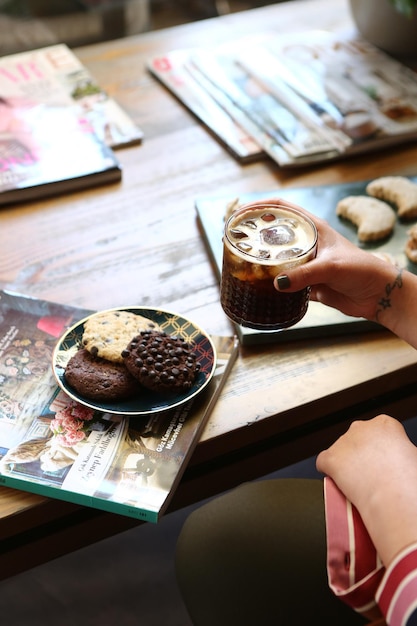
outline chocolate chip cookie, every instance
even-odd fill
[[[121,353],[133,337],[135,337],[140,331],[150,329],[159,329],[159,326],[151,320],[143,316],[128,311],[118,310],[110,310],[96,314],[87,319],[84,324],[84,328],[82,340],[83,347],[89,351],[92,355],[100,357],[116,363],[123,363],[123,359]]]

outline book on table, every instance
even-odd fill
[[[236,357],[238,348],[237,337],[211,337],[217,356],[212,377],[201,392],[173,408],[137,416],[93,410],[74,401],[57,384],[52,367],[52,356],[59,338],[66,330],[92,312],[4,291],[0,292],[0,485],[76,503],[142,520],[156,523],[168,507]],[[64,442],[61,427],[64,421],[78,420],[84,438],[77,443]]]
[[[143,133],[117,103],[105,93],[70,49],[64,43],[7,56],[0,58],[0,206],[77,190],[96,185],[120,181],[122,173],[117,157],[113,154],[113,148],[140,143]]]
[[[212,121],[201,113],[202,109],[197,98],[191,100],[187,96],[191,84],[199,85],[206,99],[213,103],[257,144],[261,150],[253,158],[267,155],[284,168],[324,162],[400,144],[417,139],[417,76],[411,69],[355,35],[311,31],[284,35],[268,32],[231,41],[227,44],[209,47],[173,50],[149,59],[147,68],[224,141],[215,123],[216,117],[213,112]]]

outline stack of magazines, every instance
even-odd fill
[[[226,45],[209,48],[180,49],[149,59],[148,69],[208,127],[240,161],[254,160],[268,155],[283,168],[327,161],[417,139],[417,76],[412,70],[358,37],[338,35],[322,31],[311,31],[286,36],[267,33],[234,41]]]
[[[52,195],[74,191],[100,184],[119,182],[122,176],[121,167],[112,149],[139,144],[143,137],[143,132],[117,102],[106,93],[68,46],[62,43],[34,50],[22,52],[0,58],[0,207],[22,201],[31,201]]]

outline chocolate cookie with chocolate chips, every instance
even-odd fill
[[[124,400],[140,394],[141,388],[136,379],[129,373],[124,364],[114,363],[93,355],[87,349],[80,349],[71,357],[66,367],[64,376],[67,383],[71,387],[81,396],[89,400],[109,402]]]
[[[122,354],[126,367],[132,375],[145,387],[153,391],[164,393],[179,394],[186,392],[191,388],[200,369],[200,365],[192,346],[182,338],[159,331],[144,330],[132,340]]]

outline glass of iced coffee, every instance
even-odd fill
[[[233,213],[226,222],[223,240],[224,244],[221,286],[221,304],[227,316],[237,324],[250,328],[266,331],[275,331],[289,327],[301,320],[307,311],[310,291],[309,287],[297,292],[279,292],[274,288],[273,281],[274,277],[297,265],[303,264],[315,258],[317,250],[317,231],[313,221],[301,212],[278,203],[268,202],[262,205],[258,202],[253,204],[245,204]]]

